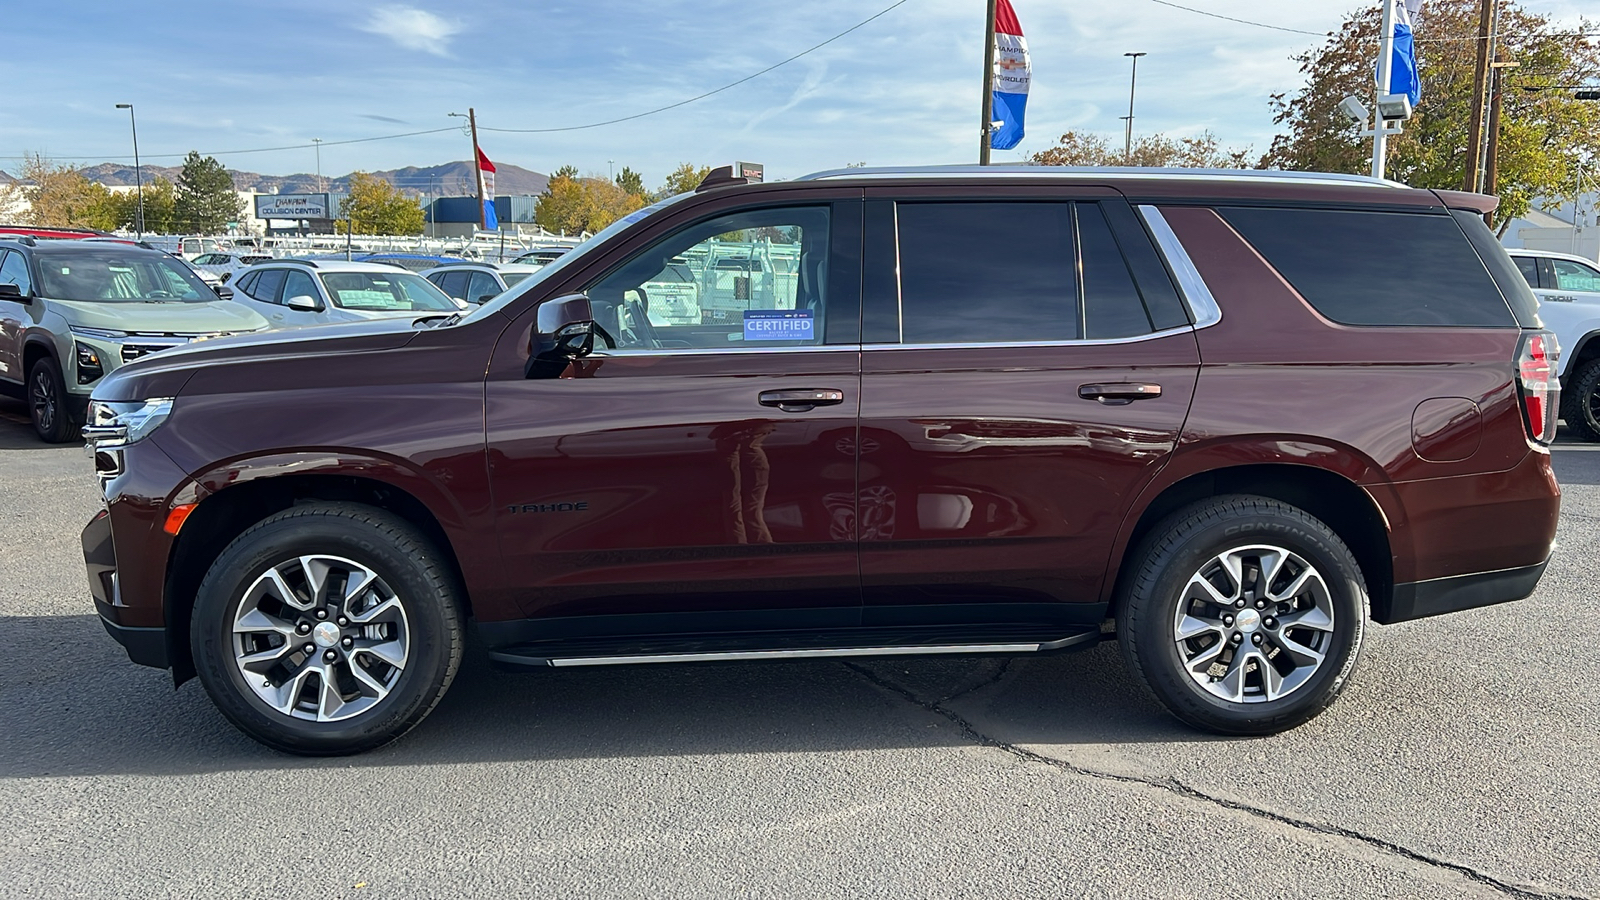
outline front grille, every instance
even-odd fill
[[[161,350],[167,349],[175,345],[167,344],[123,344],[121,348],[121,359],[125,363]]]

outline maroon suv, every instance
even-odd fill
[[[635,213],[471,314],[321,327],[212,341],[131,363],[96,389],[89,428],[107,503],[82,536],[97,610],[134,661],[199,677],[222,712],[260,742],[299,754],[347,753],[377,746],[412,728],[438,703],[457,670],[469,618],[495,662],[518,667],[846,656],[1050,653],[1119,638],[1129,666],[1184,721],[1219,732],[1262,735],[1304,722],[1332,703],[1353,670],[1368,619],[1385,624],[1528,597],[1551,551],[1560,497],[1546,448],[1555,430],[1557,350],[1526,284],[1480,220],[1494,199],[1335,175],[959,168],[823,173],[788,183],[750,185],[719,171],[698,190]]]

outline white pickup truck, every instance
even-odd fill
[[[1580,256],[1544,251],[1509,248],[1508,252],[1540,301],[1540,317],[1544,325],[1556,334],[1561,349],[1560,376],[1562,388],[1562,416],[1573,436],[1589,442],[1600,442],[1600,266]]]

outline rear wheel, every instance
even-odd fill
[[[1268,498],[1236,495],[1208,499],[1177,512],[1160,524],[1145,543],[1119,610],[1118,629],[1126,661],[1176,717],[1198,727],[1223,734],[1260,735],[1286,730],[1313,718],[1333,703],[1356,663],[1369,608],[1360,569],[1346,545],[1325,524],[1296,507]]]
[[[1576,437],[1587,442],[1600,442],[1600,357],[1583,364],[1573,373],[1570,385],[1563,385],[1562,406],[1562,415],[1570,432]]]
[[[28,376],[28,401],[31,422],[40,438],[48,443],[63,443],[80,436],[79,424],[74,421],[68,403],[62,375],[54,359],[48,356],[42,356],[31,365]]]
[[[191,624],[191,647],[201,681],[220,710],[240,729],[269,747],[304,755],[332,755],[359,752],[390,742],[419,723],[440,700],[456,673],[462,650],[462,625],[454,579],[436,548],[409,524],[381,510],[354,504],[314,504],[292,508],[265,519],[234,540],[212,565],[198,591]]]

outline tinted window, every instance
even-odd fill
[[[1492,277],[1454,219],[1444,215],[1305,209],[1231,208],[1221,213],[1318,312],[1336,322],[1349,325],[1507,326],[1516,324]]]
[[[899,239],[901,338],[904,343],[1034,342],[1077,339],[1080,333],[1071,221],[1071,203],[901,203],[897,209]]]
[[[1465,234],[1498,287],[1501,294],[1519,324],[1524,327],[1535,328],[1542,327],[1538,314],[1538,299],[1512,262],[1505,249],[1486,225],[1482,216],[1470,210],[1452,210],[1451,215]],[[1547,269],[1543,277],[1549,278]]]
[[[4,258],[0,262],[0,283],[16,284],[25,296],[31,293],[31,282],[25,256],[15,251],[0,251]]]
[[[469,273],[465,271],[450,271],[435,274],[429,278],[438,286],[442,292],[455,299],[466,299],[466,289]]]
[[[250,295],[259,300],[270,303],[278,303],[280,293],[286,274],[286,270],[278,269],[269,269],[262,272],[257,280],[249,291]]]
[[[491,297],[500,293],[501,289],[493,276],[484,272],[473,272],[470,277],[470,281],[465,299],[470,303],[479,303],[486,297]]]
[[[320,303],[321,301],[312,278],[306,273],[298,271],[290,271],[287,276],[281,293],[286,304],[288,299],[300,296],[308,296]]]
[[[693,224],[647,248],[588,290],[597,321],[616,337],[620,349],[711,349],[798,346],[823,344],[828,304],[830,210],[824,206],[744,211]]]
[[[1076,205],[1082,263],[1085,336],[1090,339],[1131,337],[1149,333],[1153,328],[1127,264],[1104,216],[1097,204],[1081,203]]]
[[[236,291],[242,291],[248,294],[253,294],[251,289],[259,277],[259,272],[248,272],[237,280],[233,286]]]
[[[1553,259],[1552,263],[1558,289],[1565,291],[1600,292],[1600,272],[1593,267],[1572,261],[1557,259]]]
[[[1530,287],[1536,288],[1539,286],[1538,279],[1538,266],[1537,259],[1517,256],[1512,258],[1519,271]]]

